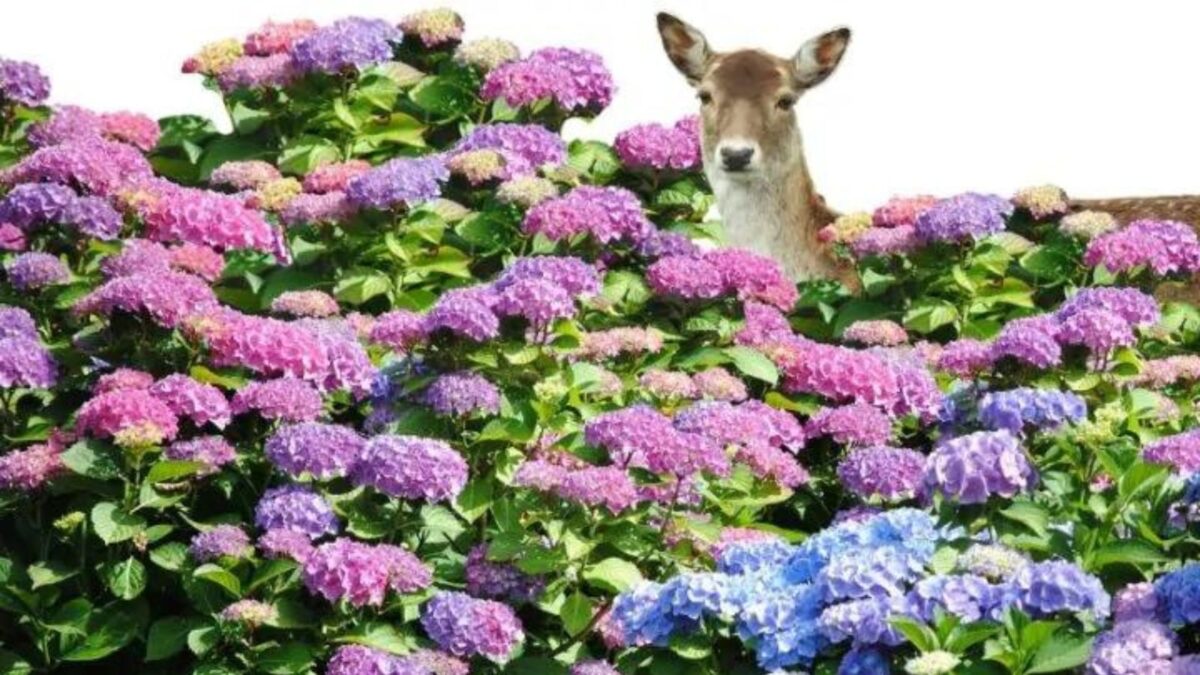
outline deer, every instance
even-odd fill
[[[851,38],[849,28],[837,28],[806,41],[792,57],[783,58],[755,48],[716,53],[699,30],[668,13],[657,14],[657,26],[668,59],[695,90],[700,105],[702,157],[705,174],[715,194],[729,244],[775,259],[794,281],[834,279],[853,289],[859,284],[851,266],[838,260],[829,246],[818,239],[818,232],[838,217],[816,190],[805,159],[803,141],[794,109],[801,95],[827,79],[839,64]]]
[[[839,27],[808,40],[788,59],[755,48],[716,53],[699,30],[668,13],[657,14],[657,25],[664,50],[671,62],[695,90],[700,105],[702,154],[705,175],[712,186],[725,227],[728,243],[775,259],[794,280],[834,279],[857,291],[858,279],[850,265],[838,260],[831,249],[818,239],[818,231],[838,217],[815,189],[807,165],[794,106],[802,95],[828,78],[838,66],[850,41],[850,29]],[[1200,224],[1200,195],[1076,199],[1069,202],[1073,210],[1106,210],[1120,222],[1143,218],[1178,220],[1196,227]],[[1200,284],[1193,282],[1180,289],[1164,289],[1171,297],[1200,302]]]

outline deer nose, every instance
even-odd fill
[[[726,170],[733,171],[740,171],[746,169],[749,165],[753,157],[755,151],[753,147],[724,147],[719,151],[723,166]]]

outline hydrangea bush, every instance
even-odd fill
[[[268,23],[244,37],[203,46],[182,65],[226,102],[232,132],[190,115],[161,119],[47,103],[51,84],[34,64],[0,59],[0,672],[404,674],[650,675],[776,672],[855,673],[1200,673],[1200,504],[1200,437],[1195,427],[1200,316],[1192,305],[1156,301],[1155,291],[1200,272],[1200,242],[1189,225],[1073,212],[1061,189],[895,198],[872,212],[844,214],[820,236],[826,246],[858,264],[861,293],[825,281],[793,286],[771,260],[724,247],[700,163],[697,119],[636,124],[609,143],[563,140],[563,121],[600,114],[617,89],[598,54],[559,46],[524,52],[499,38],[475,38],[455,12],[437,8],[396,18]]]

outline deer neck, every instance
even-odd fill
[[[818,231],[834,218],[815,191],[802,152],[797,152],[795,159],[781,171],[764,173],[753,177],[731,177],[723,171],[716,170],[708,172],[723,220],[727,241],[731,246],[747,249],[776,260],[793,279],[801,281],[817,278],[832,278],[838,274],[833,261],[818,239]]]

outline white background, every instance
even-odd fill
[[[467,22],[467,37],[496,36],[512,40],[526,50],[549,45],[587,47],[604,55],[620,87],[615,103],[593,124],[574,133],[608,140],[623,127],[642,121],[671,121],[695,108],[694,96],[663,55],[653,20],[657,9],[670,10],[704,31],[716,50],[752,45],[789,55],[808,37],[837,25],[851,26],[855,36],[838,73],[803,99],[798,109],[816,185],[838,210],[866,209],[895,193],[947,193],[969,189],[1006,193],[1023,185],[1053,181],[1077,196],[1200,192],[1200,113],[1200,41],[1194,37],[1200,11],[1184,2],[915,1],[701,0],[646,2],[627,0],[451,0],[440,3],[460,10]],[[217,96],[201,87],[199,78],[178,74],[180,62],[204,42],[247,33],[265,20],[309,17],[324,22],[350,13],[398,21],[406,12],[435,4],[404,1],[202,0],[198,2],[76,2],[41,0],[6,5],[0,25],[0,56],[38,61],[53,80],[53,102],[81,104],[98,110],[133,109],[157,116],[186,112],[222,116]]]

